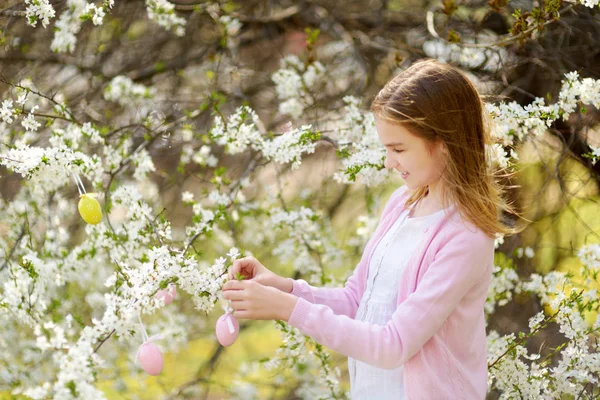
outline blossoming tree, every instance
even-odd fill
[[[0,8],[5,27],[0,33],[2,72],[0,120],[0,316],[0,392],[33,399],[108,398],[105,382],[113,382],[116,392],[129,393],[126,377],[141,375],[139,345],[155,342],[163,352],[176,355],[199,336],[214,340],[213,353],[198,362],[198,373],[181,384],[163,384],[164,398],[197,398],[217,384],[212,377],[217,360],[228,355],[214,338],[214,313],[221,314],[220,290],[230,263],[242,255],[255,255],[274,263],[268,266],[319,285],[342,286],[378,221],[381,202],[396,183],[383,167],[384,151],[377,139],[372,115],[367,109],[369,96],[393,74],[423,54],[459,64],[485,94],[504,93],[521,101],[501,98],[487,102],[496,143],[488,149],[489,168],[515,170],[548,139],[556,142],[556,179],[563,201],[559,206],[580,215],[566,196],[598,196],[600,143],[597,133],[600,81],[578,71],[577,64],[555,77],[552,96],[533,96],[514,74],[527,58],[526,48],[547,39],[558,20],[580,27],[583,17],[598,30],[597,1],[567,3],[553,0],[525,12],[501,1],[460,5],[448,0],[411,21],[410,13],[387,1],[367,14],[358,2],[341,11],[324,1],[270,9],[263,1],[245,4],[155,0],[128,2],[69,0],[58,5],[46,0],[26,0]],[[573,273],[546,269],[536,243],[526,237],[498,238],[494,276],[487,301],[490,398],[593,398],[598,395],[600,360],[596,341],[600,324],[597,293],[600,250],[597,221],[586,221],[569,242]],[[346,398],[340,368],[327,350],[279,320],[272,325],[281,333],[281,346],[267,358],[241,364],[220,390],[233,398],[295,395],[304,398]],[[503,309],[527,297],[538,309],[512,331],[500,330]],[[561,158],[573,159],[591,182],[583,194],[559,172]],[[531,347],[548,330],[561,334],[557,346]],[[257,384],[255,374],[262,370],[278,377]],[[393,39],[399,25],[407,31],[400,41]],[[464,22],[473,16],[480,30]],[[242,337],[251,323],[241,325]],[[355,217],[357,203],[363,215]]]

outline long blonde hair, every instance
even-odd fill
[[[514,234],[525,229],[509,226],[501,221],[503,210],[518,216],[512,205],[503,199],[503,187],[495,177],[505,177],[511,174],[498,175],[505,170],[498,167],[494,168],[491,163],[490,154],[486,147],[492,145],[491,132],[491,119],[477,90],[468,78],[458,69],[433,59],[424,59],[416,62],[389,81],[376,96],[371,105],[371,109],[376,117],[394,124],[401,124],[414,134],[431,143],[442,142],[447,150],[445,169],[441,178],[448,195],[446,200],[456,204],[461,216],[479,228],[490,237],[494,237],[498,234]],[[427,194],[428,186],[417,188],[406,202],[407,207],[415,203]]]

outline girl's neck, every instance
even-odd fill
[[[436,204],[441,205],[440,206],[444,204],[444,189],[442,184],[439,180],[432,184],[428,185],[428,191],[427,195],[428,201]]]
[[[419,201],[415,204],[415,208],[411,213],[411,217],[417,217],[429,215],[442,210],[450,206],[449,204],[445,204],[443,200],[442,188],[438,185],[430,185],[427,194]]]

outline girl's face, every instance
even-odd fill
[[[386,121],[375,118],[375,125],[380,142],[386,147],[386,157],[384,165],[388,169],[395,169],[400,172],[402,177],[406,184],[410,189],[415,189],[427,185],[432,186],[440,179],[444,166],[443,157],[444,149],[441,143],[430,144],[425,140],[413,134],[407,129],[401,125],[397,125]]]

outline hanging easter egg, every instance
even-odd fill
[[[80,199],[78,205],[78,209],[81,216],[87,224],[97,224],[101,221],[102,217],[102,213],[100,205],[97,199],[97,193],[85,193],[80,195]]]
[[[163,356],[159,348],[154,343],[148,342],[141,345],[138,350],[137,357],[139,361],[142,368],[150,375],[154,376],[160,374],[162,370],[164,361]]]
[[[165,305],[169,305],[174,299],[176,294],[176,286],[173,284],[169,284],[168,289],[162,289],[157,292],[155,296],[158,299],[164,299]]]
[[[236,318],[228,312],[221,316],[218,320],[216,324],[216,335],[218,340],[221,345],[225,346],[229,346],[234,343],[237,338],[239,331],[239,324]]]

